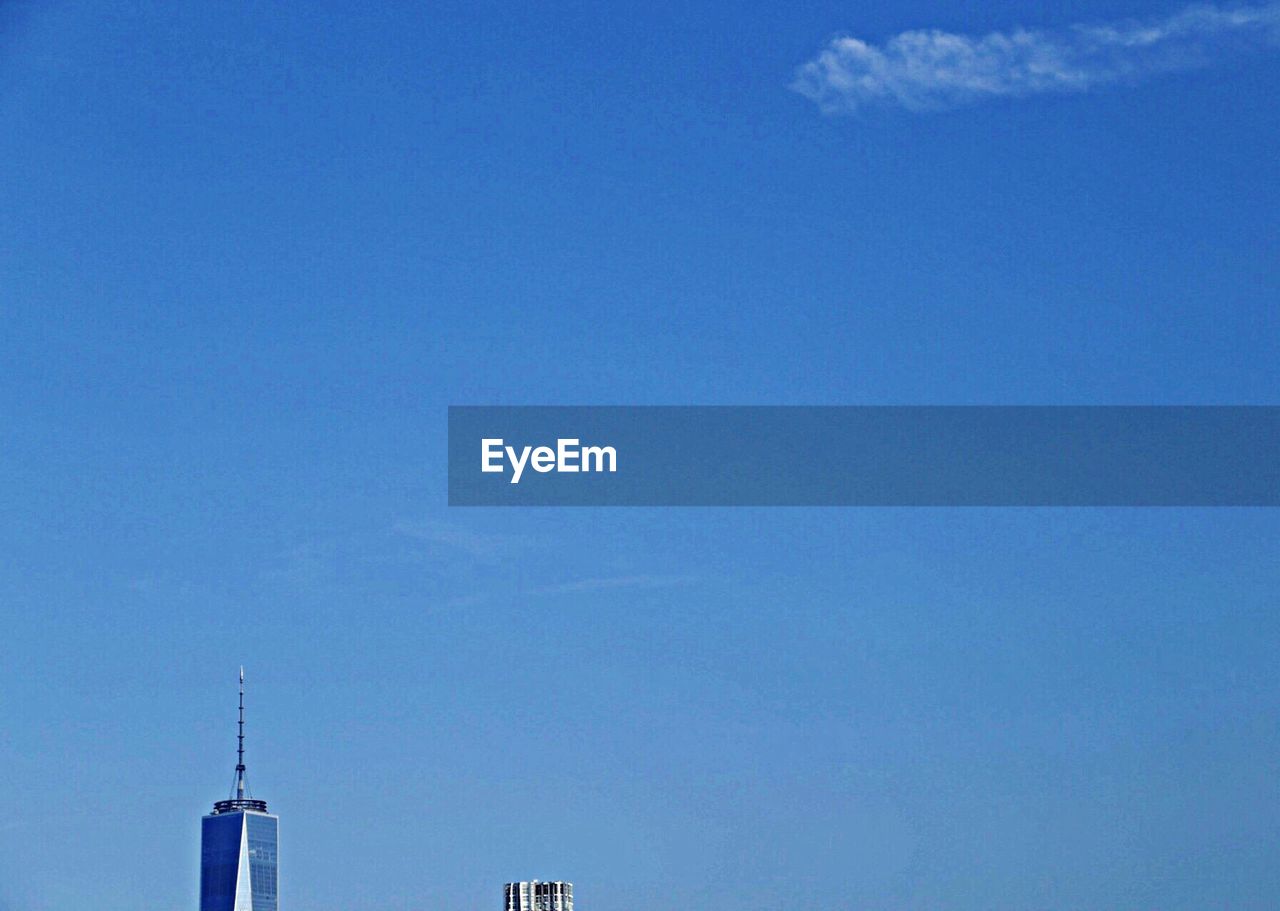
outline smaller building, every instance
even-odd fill
[[[573,883],[559,881],[543,882],[535,880],[528,882],[516,882],[505,884],[505,911],[573,911]]]

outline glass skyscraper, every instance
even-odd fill
[[[505,911],[573,911],[573,883],[559,881],[545,882],[533,881],[508,883],[505,887]]]
[[[216,802],[212,813],[202,818],[201,852],[200,911],[278,911],[278,817],[268,813],[266,801],[247,796],[244,757],[244,674],[241,668],[238,760],[232,794],[229,799]]]

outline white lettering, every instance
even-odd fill
[[[557,472],[575,473],[580,470],[576,462],[579,454],[576,448],[579,443],[578,439],[561,438],[557,440]]]
[[[505,450],[513,466],[513,477],[510,483],[514,484],[518,484],[530,454],[531,447],[525,446],[517,457],[514,447],[506,446]]]
[[[511,484],[519,484],[526,468],[531,467],[538,473],[616,472],[617,452],[613,446],[581,446],[578,438],[558,438],[555,446],[524,446],[519,448],[505,444],[502,438],[485,438],[481,440],[482,446],[481,471],[487,473],[504,473],[508,462],[512,468]]]
[[[540,473],[546,473],[552,471],[556,465],[556,452],[549,447],[543,446],[533,450],[532,461],[532,466],[534,470]]]
[[[487,438],[482,440],[482,472],[489,473],[502,473],[504,469],[500,461],[502,457],[502,439]],[[494,464],[494,459],[500,460],[498,464]]]
[[[616,450],[612,447],[593,447],[589,446],[582,449],[583,471],[610,472],[616,472]],[[603,467],[606,456],[608,460],[608,467]],[[595,468],[591,467],[593,457],[595,461]]]

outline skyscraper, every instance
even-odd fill
[[[573,883],[559,881],[545,882],[535,880],[530,882],[518,882],[508,883],[505,887],[505,911],[573,911]]]
[[[268,813],[266,801],[252,798],[247,792],[244,758],[244,671],[241,667],[239,709],[237,762],[231,798],[215,802],[212,813],[202,818],[200,902],[200,911],[278,911],[278,817]]]

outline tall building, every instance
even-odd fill
[[[559,881],[545,882],[535,880],[530,882],[516,882],[505,884],[505,911],[573,911],[573,883]]]
[[[202,818],[200,901],[200,911],[278,911],[278,817],[268,813],[266,801],[253,798],[247,790],[244,759],[244,671],[241,667],[238,733],[238,759],[230,799],[215,802],[212,813]]]

